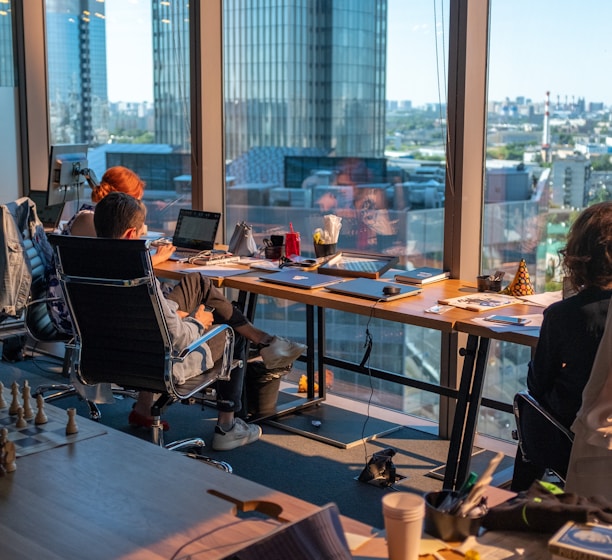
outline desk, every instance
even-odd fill
[[[528,346],[534,348],[537,344],[539,331],[529,330],[522,332],[518,330],[501,332],[470,320],[461,319],[455,322],[455,329],[468,335],[464,356],[464,360],[460,383],[459,392],[451,436],[443,487],[454,489],[460,487],[467,477],[469,470],[470,460],[476,429],[478,410],[480,406],[490,340],[495,339]],[[502,309],[502,314],[513,315],[523,315],[543,312],[543,308],[526,305],[515,305]]]
[[[319,403],[325,399],[325,365],[337,366],[354,372],[367,373],[363,367],[326,356],[324,309],[333,309],[440,331],[448,339],[441,344],[445,352],[442,358],[441,385],[437,386],[417,380],[402,378],[402,382],[409,386],[434,392],[440,395],[458,399],[450,435],[440,430],[441,437],[450,437],[449,453],[444,481],[444,488],[455,488],[461,485],[468,473],[475,434],[490,338],[531,346],[537,345],[537,336],[513,332],[500,333],[470,320],[484,314],[460,309],[453,309],[441,315],[426,313],[425,309],[444,299],[475,291],[473,284],[451,279],[425,286],[421,294],[386,303],[376,303],[367,300],[333,294],[323,289],[313,290],[299,290],[260,281],[262,272],[223,278],[223,286],[236,289],[251,302],[247,307],[254,306],[258,294],[307,304],[307,375],[309,380],[307,397],[278,407],[277,416]],[[466,347],[460,351],[464,358],[458,391],[452,387],[453,373],[456,369],[457,359],[452,339],[458,331],[468,335]],[[543,308],[525,304],[501,308],[498,313],[511,315],[540,313]],[[314,396],[315,369],[318,373],[319,394]],[[315,307],[317,312],[317,330],[315,343]],[[376,371],[377,375],[384,378],[385,372]],[[181,274],[174,266],[172,274]]]
[[[361,298],[334,294],[324,289],[302,290],[269,283],[258,279],[263,273],[226,277],[222,286],[239,290],[248,301],[245,305],[248,317],[252,315],[258,294],[302,303],[306,305],[306,326],[308,394],[306,398],[292,404],[289,411],[310,406],[325,399],[325,366],[329,365],[364,374],[371,373],[379,377],[389,379],[389,372],[380,371],[342,360],[334,359],[326,355],[325,310],[330,309],[377,318],[383,320],[437,330],[449,338],[449,343],[442,345],[447,353],[442,360],[445,370],[441,374],[441,379],[445,380],[451,377],[450,373],[456,363],[454,345],[450,343],[450,337],[454,336],[454,324],[456,320],[472,316],[474,312],[458,309],[454,309],[444,314],[425,313],[425,309],[435,305],[439,299],[457,296],[465,289],[462,282],[458,280],[449,280],[426,286],[420,294],[385,303],[379,303]],[[457,398],[459,392],[447,386],[440,386],[415,379],[402,377],[400,381],[405,385],[434,392],[444,396]],[[314,391],[315,370],[319,373],[317,381],[320,390],[315,398]],[[315,337],[315,309],[317,331]],[[280,409],[280,413],[286,413],[288,409]]]
[[[485,314],[459,309],[453,309],[441,315],[426,313],[425,309],[435,304],[438,300],[458,296],[467,291],[472,292],[474,288],[459,280],[447,280],[423,287],[421,294],[386,303],[375,304],[367,300],[337,295],[324,290],[297,290],[264,282],[255,277],[241,275],[224,279],[224,285],[251,294],[282,298],[307,304],[308,342],[308,379],[314,379],[314,348],[313,305],[318,308],[317,364],[319,373],[319,401],[325,398],[324,364],[329,364],[360,372],[363,368],[325,357],[325,334],[324,309],[334,309],[437,330],[448,337],[448,344],[442,344],[448,353],[441,361],[449,371],[441,371],[441,380],[452,380],[451,370],[457,366],[450,338],[454,333],[461,332],[468,334],[466,347],[460,351],[464,358],[458,391],[446,386],[436,387],[417,380],[404,380],[407,385],[432,391],[444,396],[456,398],[457,402],[450,438],[449,454],[445,473],[444,488],[455,488],[461,486],[468,474],[475,435],[478,411],[480,404],[489,344],[492,338],[530,346],[537,345],[537,336],[518,332],[499,332],[470,321],[475,317],[481,317]],[[543,311],[542,307],[525,304],[516,304],[499,310],[499,314],[520,315],[539,313]],[[307,406],[316,400],[313,394],[308,394],[308,400],[300,406]],[[314,385],[309,382],[309,390]]]
[[[268,517],[237,517],[235,504],[229,498],[245,504],[244,509],[277,514],[282,521],[294,521],[318,510],[317,506],[246,480],[108,427],[106,432],[95,437],[18,458],[16,471],[0,478],[0,557],[16,560],[38,558],[63,560],[69,558],[151,560],[167,560],[181,549],[180,557],[221,558],[244,547],[246,543],[277,528],[280,522]],[[376,530],[354,520],[342,517],[343,529],[356,535],[371,536]],[[85,418],[78,417],[78,425],[98,425]],[[227,500],[211,492],[227,495]]]

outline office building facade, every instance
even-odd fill
[[[226,158],[232,160],[256,147],[317,148],[334,155],[381,156],[384,150],[387,1],[351,0],[331,0],[324,2],[304,0],[283,4],[270,0],[228,0],[223,3],[225,92]],[[181,150],[190,150],[189,113],[189,11],[187,2],[153,3],[153,32],[155,131],[156,142],[168,144]]]
[[[106,55],[106,33],[104,3],[93,0],[46,0],[46,25],[50,130],[52,131],[52,143],[85,143],[93,146],[106,141],[108,132],[108,105]]]
[[[152,2],[153,52],[153,83],[155,134],[155,143],[171,145],[175,151],[189,153],[191,149],[190,116],[190,83],[189,6],[188,1],[181,0],[174,2]]]
[[[233,160],[254,147],[319,148],[332,155],[374,157],[382,155],[384,148],[387,2],[383,1],[355,0],[331,0],[324,2],[301,0],[289,3],[281,3],[270,0],[227,0],[224,4],[224,67],[226,142],[226,159]]]

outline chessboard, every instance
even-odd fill
[[[66,410],[48,404],[44,404],[44,411],[47,417],[47,422],[43,424],[35,424],[34,418],[26,420],[27,426],[20,428],[16,427],[17,415],[9,415],[9,407],[12,397],[11,389],[3,386],[3,396],[8,406],[0,409],[0,428],[8,429],[8,440],[14,442],[17,458],[105,434],[106,428],[88,419],[76,417],[78,432],[70,435],[66,435],[66,428],[69,418]],[[37,404],[35,399],[31,399],[31,404],[35,414],[37,410]]]

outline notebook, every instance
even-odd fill
[[[313,289],[344,281],[345,278],[306,272],[294,269],[290,270],[284,270],[274,273],[260,276],[260,280],[303,289]]]
[[[418,285],[423,285],[443,280],[449,278],[449,272],[443,270],[438,268],[428,267],[421,267],[408,271],[404,271],[395,275],[395,279],[397,282],[401,282]]]
[[[171,257],[174,260],[180,260],[194,256],[204,251],[213,251],[216,237],[221,217],[221,213],[203,211],[190,209],[181,209],[177,221],[172,241],[177,250]]]
[[[345,295],[386,302],[418,294],[422,291],[422,288],[417,286],[383,281],[367,278],[357,278],[338,284],[331,285],[325,288],[332,292]],[[386,286],[399,288],[399,292],[391,294],[386,294],[382,291]]]

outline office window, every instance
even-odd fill
[[[551,1],[540,2],[491,0],[486,178],[484,197],[484,234],[482,252],[482,272],[506,271],[505,283],[513,278],[520,260],[525,259],[533,286],[537,292],[560,290],[563,275],[558,252],[564,245],[568,229],[579,210],[595,202],[612,198],[611,140],[609,131],[612,99],[612,82],[608,70],[612,56],[601,38],[606,36],[612,5],[591,0],[580,3]],[[525,386],[529,349],[498,343],[492,346],[487,373],[486,396],[509,402],[515,392]],[[493,411],[490,429],[499,423],[507,438],[509,417]]]
[[[172,232],[180,207],[191,207],[191,156],[190,133],[188,1],[164,2],[109,0],[46,0],[47,59],[49,88],[50,144],[83,143],[89,145],[88,162],[100,179],[107,167],[122,165],[133,169],[146,181],[145,202],[148,208],[148,224],[150,229]]]
[[[338,249],[398,255],[401,267],[442,266],[444,210],[448,2],[424,0],[408,3],[397,0],[335,0],[323,3],[301,0],[286,4],[270,1],[224,0],[224,74],[227,224],[230,229],[242,219],[253,225],[257,242],[272,234],[289,231],[290,224],[301,233],[303,256],[314,256],[312,232],[323,225],[323,215],[333,213],[343,218]],[[438,381],[440,337],[438,333],[373,320],[369,325],[375,341],[370,365],[390,369],[395,373]],[[361,362],[367,318],[328,311],[328,349],[332,355]],[[437,418],[437,397],[378,380],[376,400],[393,408]],[[268,301],[258,307],[258,318],[269,332],[299,332],[304,321],[304,306]],[[343,371],[334,371],[334,391],[352,393],[355,386],[363,399],[368,379]]]
[[[12,1],[6,0],[0,3],[0,87],[15,87],[15,60],[13,50],[13,34],[12,11]]]

